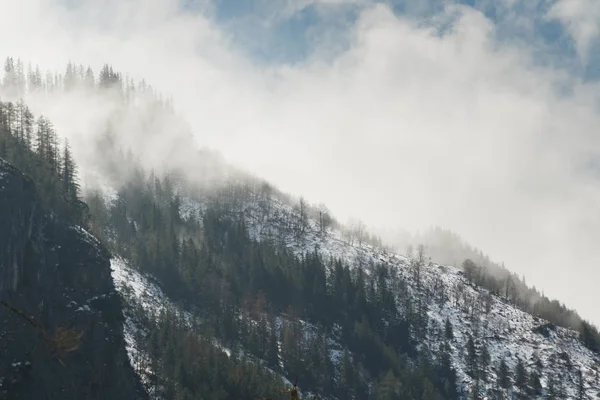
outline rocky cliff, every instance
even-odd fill
[[[115,290],[110,271],[110,254],[106,248],[82,228],[64,223],[42,208],[34,181],[0,159],[0,303],[0,399],[144,399],[146,396],[128,360],[123,337],[123,315],[120,300]]]

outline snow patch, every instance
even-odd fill
[[[100,246],[100,242],[97,238],[82,227],[78,225],[70,226],[70,230],[71,229],[79,233],[79,234],[83,239],[83,240],[96,247]],[[60,248],[60,246],[57,247]]]

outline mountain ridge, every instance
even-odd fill
[[[428,332],[442,331],[447,318],[453,328],[452,351],[458,353],[452,359],[464,397],[471,388],[475,379],[467,372],[465,349],[472,329],[482,330],[481,336],[475,335],[475,346],[479,352],[483,342],[487,343],[489,355],[488,380],[483,386],[482,392],[493,396],[500,360],[505,359],[509,370],[515,370],[520,359],[527,369],[541,362],[545,372],[538,377],[542,390],[539,395],[548,395],[549,380],[556,382],[566,379],[564,398],[577,398],[576,370],[582,370],[582,383],[587,395],[600,395],[598,369],[600,365],[600,358],[580,343],[578,332],[557,326],[538,317],[532,316],[518,309],[504,298],[474,284],[466,278],[465,272],[456,268],[427,263],[415,268],[415,260],[382,250],[376,250],[370,245],[353,245],[344,240],[342,233],[333,229],[323,233],[317,220],[309,219],[301,240],[292,230],[285,234],[285,224],[278,226],[273,221],[281,220],[278,215],[292,212],[291,208],[271,200],[273,220],[265,219],[258,201],[252,202],[243,210],[232,211],[243,213],[249,236],[256,240],[276,240],[289,248],[298,257],[303,257],[312,251],[320,252],[321,257],[343,260],[355,268],[365,268],[365,273],[376,263],[381,262],[390,266],[409,279],[420,273],[423,288],[418,288],[418,283],[413,282],[411,290],[423,293],[412,293],[413,297],[425,296],[440,297],[440,300],[430,300],[431,304],[426,313],[433,322],[428,323]],[[198,213],[207,212],[202,203],[186,199],[181,202],[187,206],[180,210],[182,218]],[[442,344],[440,338],[428,333],[425,345],[432,349],[431,357],[435,358]],[[339,363],[339,358],[332,357],[332,363]],[[305,322],[311,331],[317,328]],[[570,369],[567,373],[562,372],[561,368]],[[328,338],[335,344],[336,338]],[[230,355],[232,350],[223,350]],[[554,368],[550,365],[561,365]],[[567,368],[568,362],[573,364]],[[461,323],[464,318],[467,322]]]
[[[415,259],[393,254],[370,236],[362,224],[352,227],[340,225],[324,206],[314,207],[302,199],[291,198],[265,182],[233,169],[213,154],[185,150],[187,162],[170,169],[163,164],[155,171],[146,171],[136,159],[135,147],[123,148],[128,140],[118,141],[122,131],[113,120],[97,143],[107,155],[95,161],[109,189],[85,192],[91,231],[113,251],[110,272],[125,305],[124,335],[131,362],[151,398],[246,398],[279,393],[292,378],[299,378],[302,388],[326,398],[396,399],[401,398],[492,398],[554,396],[558,398],[577,398],[598,393],[597,356],[582,345],[582,337],[592,349],[597,342],[595,329],[576,331],[555,326],[517,309],[519,287],[505,283],[483,289],[485,269],[476,265],[463,271],[426,262],[425,248],[419,248]],[[0,138],[0,150],[45,179],[44,199],[55,206],[78,221],[86,221],[86,207],[77,208],[77,187],[70,171],[75,169],[66,147],[62,158],[54,143],[57,135],[44,119],[38,125],[41,147],[30,141],[34,126],[13,116],[26,109],[22,104],[2,103],[0,114],[5,131]],[[116,93],[120,105],[117,121],[144,120],[150,111],[160,114],[147,121],[153,140],[170,131],[163,123],[173,117],[173,110],[155,98],[145,105],[119,95],[121,77],[106,67],[98,88],[88,81],[86,95]],[[36,152],[43,162],[30,163],[13,152],[25,144]],[[154,296],[152,304],[140,307],[148,292]],[[60,82],[52,85],[52,91],[62,91]],[[53,179],[46,179],[46,170],[53,171]]]

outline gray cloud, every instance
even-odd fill
[[[179,11],[175,0],[82,1],[76,9],[68,9],[53,0],[2,1],[0,21],[0,47],[9,54],[49,67],[63,68],[69,59],[98,66],[109,61],[118,69],[146,79],[163,92],[173,93],[176,105],[191,123],[198,143],[218,147],[229,160],[312,202],[325,201],[340,218],[359,217],[374,227],[401,226],[414,229],[433,224],[451,228],[541,288],[580,310],[583,316],[600,324],[600,317],[594,307],[600,252],[595,244],[600,232],[600,193],[597,180],[587,166],[598,155],[600,143],[595,131],[600,121],[597,105],[597,87],[555,68],[535,66],[532,48],[497,39],[495,24],[470,7],[452,5],[426,22],[395,16],[386,5],[365,5],[356,23],[330,34],[332,38],[344,37],[350,45],[344,52],[325,39],[304,62],[258,67],[235,46],[228,31],[214,21],[209,3],[193,14]],[[65,135],[82,135],[93,118],[80,109],[76,130],[66,109],[53,110]],[[452,22],[452,28],[441,35],[436,27]],[[292,12],[306,6],[307,1],[290,4]]]

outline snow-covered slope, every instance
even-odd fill
[[[156,318],[161,312],[169,311],[182,316],[187,323],[191,326],[192,317],[190,313],[181,310],[174,304],[169,299],[152,279],[130,266],[126,260],[115,256],[111,261],[111,273],[116,288],[124,301],[124,310],[125,320],[123,331],[126,347],[131,365],[138,374],[147,390],[151,387],[150,379],[153,373],[149,357],[144,351],[141,342],[147,339],[148,332],[140,318],[140,313],[149,318]]]
[[[270,240],[285,244],[298,255],[317,249],[324,259],[331,257],[344,260],[347,264],[355,267],[362,266],[368,274],[369,268],[377,263],[391,266],[410,283],[409,289],[412,295],[428,299],[429,335],[425,339],[435,358],[441,341],[438,332],[443,330],[446,318],[452,323],[454,334],[451,345],[453,349],[453,363],[463,388],[467,393],[473,381],[466,372],[466,346],[468,334],[472,335],[477,346],[486,345],[490,354],[491,361],[488,373],[488,383],[483,386],[489,389],[497,387],[496,370],[502,358],[513,372],[519,358],[528,369],[539,360],[542,366],[541,383],[546,389],[550,375],[564,386],[568,398],[576,398],[579,383],[577,374],[581,369],[585,393],[591,397],[600,397],[600,358],[588,349],[579,341],[577,332],[550,324],[546,321],[522,311],[499,296],[493,295],[487,290],[470,283],[460,269],[428,263],[420,268],[421,283],[417,285],[414,280],[414,264],[407,257],[376,248],[367,244],[350,244],[346,235],[336,230],[320,232],[318,222],[309,218],[306,232],[299,237],[283,222],[298,213],[292,207],[276,200],[271,200],[268,212],[259,201],[245,203],[242,209],[250,235],[257,240]],[[182,213],[183,217],[187,216],[192,208],[197,214],[202,212],[203,206],[188,199],[184,203],[186,208]],[[435,293],[445,293],[446,301],[434,301]]]
[[[502,298],[470,283],[459,269],[427,263],[419,268],[420,282],[416,284],[414,262],[406,257],[365,244],[349,243],[349,237],[336,230],[320,231],[318,222],[309,218],[304,233],[300,235],[288,226],[298,212],[293,207],[271,198],[267,208],[261,200],[244,203],[236,213],[243,212],[250,236],[259,241],[272,241],[285,245],[297,255],[317,250],[324,259],[334,258],[341,259],[354,268],[363,267],[367,275],[374,264],[388,265],[408,283],[410,296],[427,300],[428,327],[426,337],[420,339],[432,352],[435,359],[442,342],[445,320],[451,321],[454,334],[451,342],[453,367],[457,370],[458,380],[465,395],[470,391],[474,380],[467,374],[466,339],[471,335],[479,350],[484,344],[489,352],[490,362],[486,372],[488,377],[481,394],[498,387],[496,376],[500,360],[504,360],[511,371],[515,370],[517,361],[521,360],[528,369],[540,367],[540,381],[546,391],[550,377],[562,385],[568,398],[576,398],[579,385],[578,370],[582,373],[583,387],[588,398],[600,397],[599,358],[579,342],[577,332],[556,326],[522,311]],[[141,374],[147,376],[148,370],[141,367],[139,360],[143,358],[137,349],[136,340],[144,340],[133,310],[139,306],[150,314],[156,314],[162,309],[167,308],[184,315],[190,321],[191,315],[177,308],[151,279],[139,273],[123,260],[116,258],[111,261],[116,286],[129,305],[126,314],[125,334],[132,363]],[[200,202],[183,197],[180,213],[183,219],[202,214],[206,207]],[[338,364],[341,347],[334,338],[330,338],[332,363]],[[316,328],[303,321],[306,333],[310,334]]]

